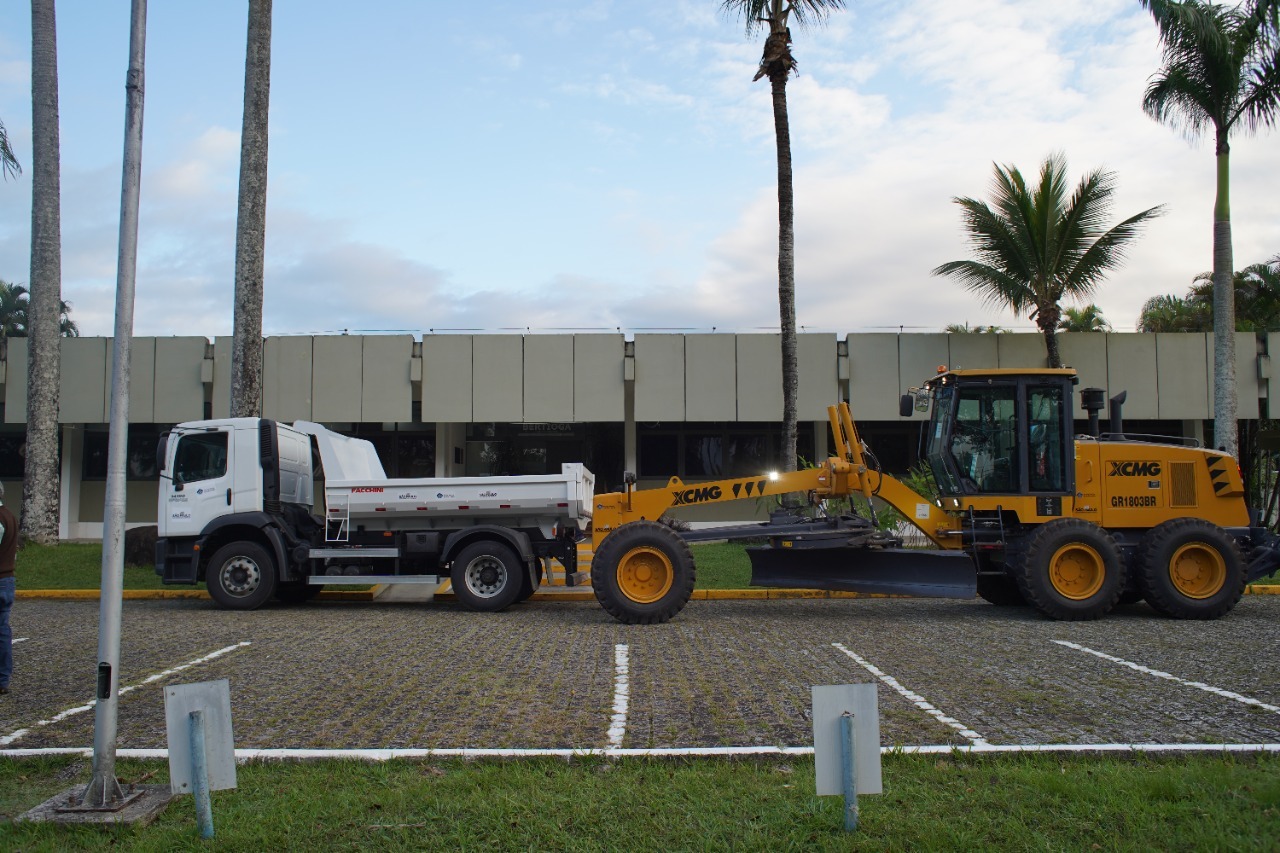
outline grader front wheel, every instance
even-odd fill
[[[629,624],[649,624],[666,622],[680,612],[691,596],[695,580],[694,560],[687,544],[669,527],[650,521],[635,521],[622,526],[607,536],[592,559],[591,576],[595,595],[605,610],[620,621]]]
[[[1077,519],[1064,518],[1045,523],[1032,534],[1016,573],[1019,586],[1026,600],[1042,614],[1052,619],[1073,621],[1098,619],[1113,608],[1125,587],[1125,577],[1117,545],[1113,537],[1097,525]]]

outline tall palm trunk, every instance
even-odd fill
[[[53,0],[32,0],[32,206],[30,292],[28,331],[27,431],[21,530],[29,538],[40,543],[54,543],[58,539],[60,484],[58,449],[58,421],[60,369],[60,152],[55,5]]]
[[[231,390],[231,416],[236,417],[255,417],[260,415],[262,378],[262,320],[268,149],[268,131],[272,0],[250,0],[249,9],[241,151],[236,257]]]
[[[784,471],[795,471],[797,466],[798,373],[794,264],[794,196],[786,90],[788,71],[770,73],[777,151],[779,234],[778,266],[783,396],[783,422],[782,463]]]
[[[1219,128],[1216,134],[1216,158],[1217,168],[1213,234],[1214,332],[1214,444],[1234,456],[1238,456],[1237,423],[1238,407],[1235,362],[1235,296],[1233,278],[1233,257],[1229,197],[1229,146],[1227,129]]]

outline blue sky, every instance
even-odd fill
[[[471,4],[397,0],[355,5],[321,0],[275,0],[264,330],[269,334],[372,330],[482,329],[762,330],[777,327],[775,152],[767,81],[752,83],[761,43],[719,13],[717,0],[548,0]],[[809,331],[937,330],[954,321],[1032,329],[1030,321],[986,305],[930,269],[968,254],[953,196],[987,196],[994,161],[1033,172],[1051,151],[1065,151],[1075,180],[1089,167],[1118,172],[1117,219],[1161,203],[1168,205],[1096,300],[1118,330],[1132,329],[1143,300],[1161,293],[1184,293],[1195,274],[1211,267],[1213,151],[1149,120],[1140,110],[1142,87],[1159,62],[1154,26],[1135,0],[967,0],[852,3],[824,28],[794,32],[800,73],[789,85],[796,191],[798,318]],[[230,333],[246,4],[152,1],[148,21],[142,199],[135,333],[142,335]],[[110,335],[113,321],[129,7],[127,0],[59,0],[58,21],[62,163],[63,292],[85,334]],[[1280,142],[1274,132],[1234,140],[1232,205],[1237,268],[1280,253]],[[22,163],[30,164],[30,20],[28,3],[0,6],[0,114]],[[0,279],[25,284],[29,274],[30,178],[0,182]]]

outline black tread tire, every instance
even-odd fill
[[[275,598],[283,604],[290,605],[303,604],[312,600],[318,595],[322,586],[310,584],[305,582],[278,583],[275,593]]]
[[[643,520],[624,524],[605,537],[591,562],[591,581],[597,599],[606,611],[616,619],[626,624],[655,624],[667,622],[681,611],[691,596],[696,578],[694,558],[687,543],[668,526],[651,521]],[[660,596],[651,601],[639,601],[625,593],[619,579],[620,562],[637,548],[645,548],[661,554],[670,568],[670,582]]]
[[[1016,581],[1007,575],[979,574],[976,578],[976,587],[978,596],[989,603],[998,606],[1025,606],[1027,603]]]
[[[492,540],[483,540],[466,545],[452,561],[451,570],[452,589],[459,602],[469,609],[484,612],[499,612],[516,602],[526,581],[527,566],[508,545]],[[494,571],[495,577],[491,580],[473,576],[468,584],[468,570],[475,572]]]
[[[534,579],[530,581],[527,572],[522,577],[522,583],[519,595],[516,600],[518,603],[526,601],[535,593],[542,583],[544,576],[544,568],[542,558],[536,558],[534,568]]]
[[[1126,588],[1121,594],[1117,602],[1117,606],[1125,606],[1139,603],[1144,600],[1144,594],[1140,589],[1130,588]]]
[[[245,610],[257,609],[271,599],[277,589],[277,575],[273,559],[267,549],[259,544],[247,541],[236,541],[223,546],[216,551],[206,567],[206,584],[209,594],[218,605],[224,609]]]
[[[1105,529],[1081,519],[1061,518],[1040,525],[1031,535],[1022,559],[1016,568],[1015,577],[1026,601],[1044,616],[1061,621],[1082,621],[1099,619],[1113,608],[1126,586],[1126,576],[1116,541]],[[1060,549],[1072,544],[1080,544],[1092,549],[1102,561],[1103,577],[1098,590],[1085,599],[1073,599],[1057,591],[1051,579],[1051,562]]]
[[[1217,619],[1233,609],[1243,594],[1246,583],[1246,570],[1243,556],[1235,538],[1210,522],[1193,518],[1181,518],[1167,521],[1147,532],[1139,546],[1138,577],[1145,598],[1154,609],[1167,616],[1178,619]],[[1173,581],[1170,572],[1170,563],[1178,550],[1193,542],[1213,548],[1223,559],[1223,576],[1221,586],[1213,594],[1203,598],[1194,598],[1179,590]]]

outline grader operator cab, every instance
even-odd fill
[[[1097,619],[1121,601],[1145,600],[1158,612],[1181,619],[1216,619],[1234,608],[1247,582],[1280,566],[1280,538],[1251,524],[1240,470],[1233,457],[1187,440],[1124,435],[1120,412],[1123,393],[1112,399],[1110,433],[1097,430],[1104,392],[1085,388],[1081,399],[1089,421],[1088,434],[1074,434],[1074,370],[942,370],[902,399],[902,415],[932,410],[922,452],[937,486],[937,496],[924,496],[880,470],[859,437],[847,404],[829,409],[835,453],[817,468],[688,486],[674,476],[666,487],[596,496],[592,581],[598,600],[616,618],[629,623],[665,621],[680,612],[693,590],[695,568],[688,540],[764,537],[769,544],[749,549],[753,585],[967,598],[977,594],[996,605],[1029,604],[1047,617],[1064,620]],[[673,506],[804,493],[814,513],[777,512],[769,523],[678,534],[657,520]],[[902,548],[901,539],[876,524],[876,505],[888,505],[933,542],[935,549]],[[872,508],[870,518],[824,512],[831,500],[861,494]]]

